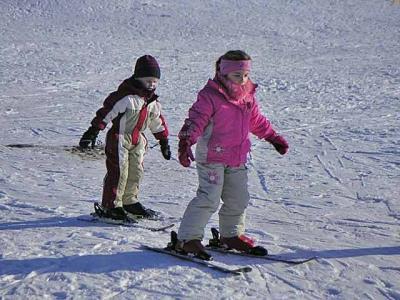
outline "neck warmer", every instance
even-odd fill
[[[228,100],[242,102],[248,94],[250,94],[255,88],[256,87],[250,79],[243,85],[242,85],[235,83],[219,73],[217,73],[216,79],[219,81],[225,90],[230,99]]]

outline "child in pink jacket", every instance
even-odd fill
[[[190,147],[197,143],[196,152],[196,163],[199,179],[199,185],[196,196],[189,204],[184,214],[178,233],[178,246],[179,250],[200,256],[207,255],[201,241],[204,234],[204,229],[212,214],[216,212],[222,198],[222,206],[219,212],[219,225],[221,236],[221,241],[228,247],[239,251],[251,253],[254,246],[244,235],[245,227],[245,211],[249,201],[247,169],[245,165],[251,144],[249,137],[249,132],[271,143],[280,154],[285,154],[288,150],[288,144],[284,138],[276,133],[268,119],[261,114],[255,95],[257,85],[252,82],[249,77],[251,68],[251,57],[241,50],[229,51],[219,58],[216,63],[216,74],[214,78],[209,80],[205,86],[198,94],[197,100],[189,110],[189,116],[185,121],[179,135],[179,161],[185,167],[189,167],[194,158]]]

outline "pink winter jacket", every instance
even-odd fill
[[[220,163],[232,167],[236,167],[246,162],[251,145],[249,134],[251,132],[259,138],[264,139],[268,138],[274,135],[275,131],[267,118],[261,114],[259,107],[255,98],[255,93],[257,85],[251,83],[251,88],[249,93],[241,100],[230,99],[226,91],[216,79],[212,80],[210,79],[205,86],[198,94],[197,100],[192,106],[189,111],[189,116],[186,120],[179,134],[180,139],[186,139],[191,146],[197,142],[196,153],[196,161],[202,163]]]

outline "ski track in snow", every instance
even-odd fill
[[[117,1],[27,1],[1,2],[0,84],[2,91],[0,98],[0,245],[0,299],[256,299],[400,299],[400,203],[400,134],[400,55],[398,50],[400,7],[387,0],[326,2],[316,1],[169,1],[163,0]],[[289,140],[290,148],[288,155],[282,157],[267,143],[254,138],[249,166],[249,189],[251,200],[247,213],[246,232],[272,253],[280,253],[287,258],[304,258],[314,254],[319,260],[294,267],[266,260],[215,255],[215,261],[234,266],[250,265],[254,271],[240,276],[229,276],[170,257],[142,250],[141,245],[165,246],[169,239],[168,233],[78,221],[76,217],[91,213],[93,202],[100,200],[105,169],[103,157],[95,157],[85,160],[62,149],[66,145],[75,145],[104,99],[123,79],[130,76],[133,60],[146,52],[156,56],[161,64],[162,77],[158,91],[171,134],[172,159],[164,162],[157,146],[150,147],[144,162],[146,171],[141,188],[141,201],[179,222],[198,185],[195,167],[185,169],[179,166],[177,159],[177,134],[197,92],[213,74],[213,62],[228,49],[244,49],[253,57],[252,79],[259,84],[257,95],[260,106],[279,132]],[[205,243],[211,237],[210,228],[218,225],[218,214],[214,214],[205,230]],[[8,144],[36,144],[35,148],[9,148]],[[156,141],[148,134],[150,145],[157,145]],[[98,140],[104,141],[105,132],[101,132]]]

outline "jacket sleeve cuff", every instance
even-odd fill
[[[164,131],[152,134],[154,135],[154,137],[158,140],[163,140],[168,139],[168,133],[165,129]]]
[[[275,131],[276,130],[271,129],[271,130],[268,134],[264,139],[269,142],[273,142],[274,140],[278,135]]]

